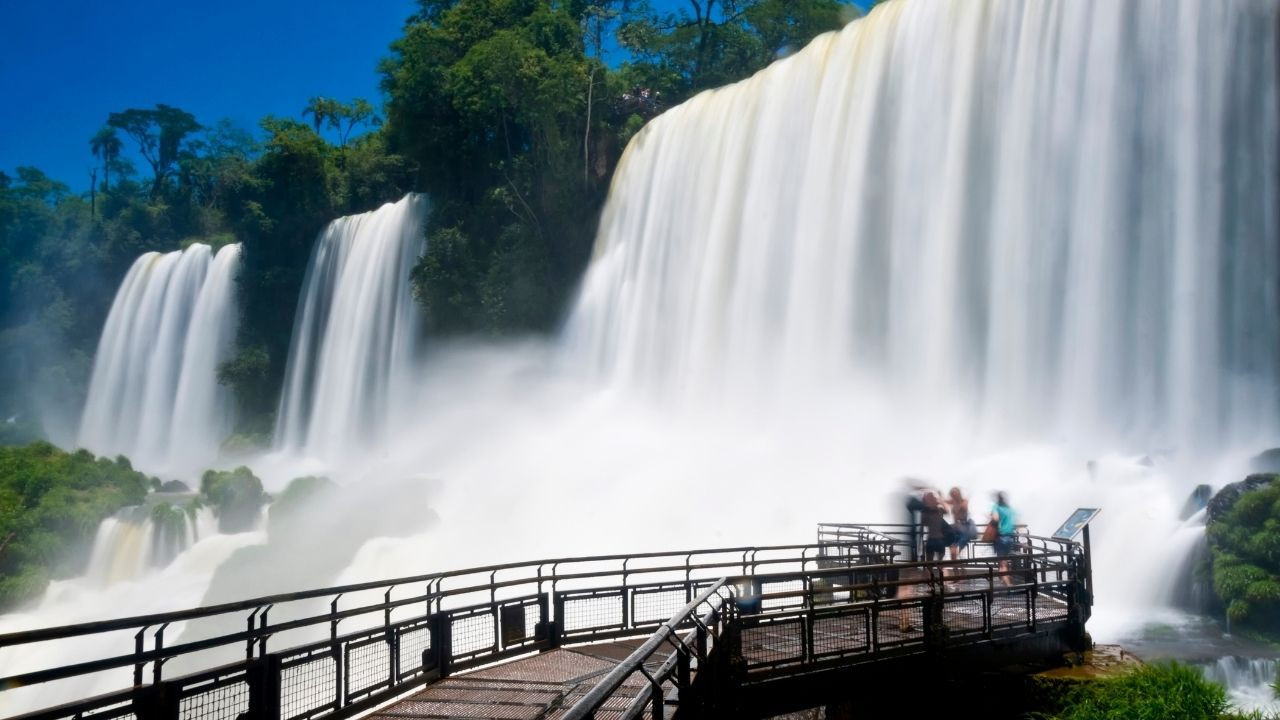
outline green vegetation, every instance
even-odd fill
[[[212,509],[219,522],[219,530],[224,533],[234,533],[252,530],[262,507],[270,502],[270,498],[263,490],[262,482],[246,467],[242,466],[230,471],[206,471],[201,480],[201,494]]]
[[[214,245],[243,242],[239,353],[219,370],[220,380],[235,390],[241,418],[227,448],[246,451],[268,442],[302,280],[315,237],[327,222],[340,215],[366,211],[413,191],[428,191],[434,200],[426,254],[412,271],[416,293],[436,334],[509,334],[552,329],[588,258],[600,209],[623,146],[648,119],[703,89],[743,78],[858,13],[849,0],[691,0],[673,12],[658,12],[642,0],[422,0],[379,69],[386,103],[314,97],[293,118],[265,117],[256,130],[204,119],[168,105],[113,111],[87,142],[89,191],[79,196],[31,166],[0,174],[0,411],[0,444],[42,437],[41,419],[71,428],[83,401],[95,345],[118,282],[141,252],[177,250],[199,240]]]
[[[1077,683],[1055,702],[1059,709],[1048,715],[1035,715],[1048,720],[1209,720],[1229,717],[1230,706],[1223,688],[1205,679],[1202,673],[1194,667],[1173,663],[1163,663],[1143,666],[1122,676]]]
[[[1207,530],[1210,548],[1208,573],[1215,593],[1221,602],[1232,625],[1280,638],[1280,485],[1277,476],[1251,476],[1251,486],[1227,502],[1216,500]]]
[[[141,503],[150,483],[146,476],[133,470],[127,459],[108,460],[94,457],[86,451],[66,453],[43,441],[23,447],[0,447],[0,609],[8,608],[38,595],[51,579],[75,575],[83,571],[88,549],[100,523],[123,507]]]

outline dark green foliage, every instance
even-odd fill
[[[269,441],[298,298],[315,237],[327,222],[340,215],[369,211],[410,191],[426,191],[433,197],[427,252],[413,271],[413,284],[434,332],[504,334],[553,329],[588,259],[600,209],[622,148],[647,120],[702,88],[745,77],[820,32],[836,28],[856,11],[841,0],[715,0],[660,14],[638,0],[422,0],[380,69],[387,102],[381,109],[365,99],[313,98],[296,119],[266,117],[257,136],[224,121],[210,124],[167,104],[116,111],[88,141],[93,185],[83,198],[30,167],[0,177],[0,419],[22,427],[0,428],[0,443],[26,440],[53,420],[64,430],[74,424],[87,384],[93,352],[118,282],[139,253],[180,249],[192,242],[241,243],[239,353],[218,371],[239,400],[239,424],[227,448],[251,448]],[[151,173],[141,178],[128,158],[137,155]],[[627,58],[620,66],[607,64],[606,47]]]
[[[1207,530],[1210,546],[1210,575],[1214,591],[1223,604],[1232,623],[1268,633],[1280,633],[1280,484],[1273,475],[1270,483],[1252,483],[1251,488],[1233,497],[1229,503],[1215,499],[1217,511]]]
[[[271,500],[265,493],[261,481],[246,467],[242,466],[230,471],[206,471],[201,480],[201,495],[217,516],[220,531],[224,533],[234,533],[250,531],[255,527],[261,508]]]
[[[434,200],[426,254],[413,272],[414,287],[435,333],[508,333],[553,328],[588,259],[600,207],[622,148],[645,121],[698,90],[748,76],[771,62],[781,51],[803,45],[817,33],[837,28],[854,14],[853,6],[834,0],[726,0],[692,4],[676,13],[655,13],[645,3],[596,0],[550,3],[531,0],[424,0],[382,67],[384,89],[388,92],[386,138],[392,150],[418,162],[420,185]],[[611,69],[602,62],[602,47],[619,44],[631,55],[629,62]]]
[[[1061,709],[1055,714],[1044,716],[1053,720],[1212,720],[1226,716],[1229,706],[1224,689],[1206,679],[1197,668],[1176,663],[1162,663],[1144,666],[1122,677],[1105,679],[1079,684],[1058,701]]]
[[[100,523],[123,507],[142,503],[149,483],[145,476],[132,470],[127,460],[96,458],[86,451],[67,453],[47,443],[39,442],[23,447],[0,447],[0,608],[9,608],[40,593],[51,578],[67,577],[83,571],[89,547]]]

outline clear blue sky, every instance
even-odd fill
[[[310,96],[326,96],[345,101],[362,96],[380,105],[376,66],[415,8],[414,0],[216,0],[211,3],[187,0],[0,0],[0,95],[5,107],[0,114],[0,170],[10,171],[21,165],[34,165],[80,192],[88,188],[88,167],[93,164],[87,141],[113,111],[163,103],[186,109],[207,125],[226,117],[245,129],[256,130],[258,119],[269,114],[298,117]],[[657,7],[675,7],[683,0],[654,0]]]
[[[18,165],[34,165],[79,191],[88,187],[87,169],[93,162],[87,141],[112,111],[164,103],[183,108],[208,125],[225,117],[250,130],[264,114],[297,116],[310,97],[320,95],[346,100],[357,97],[379,100],[377,65],[415,7],[412,0],[217,0],[208,3],[183,0],[0,0],[0,95],[6,108],[0,114],[0,169],[10,171]]]

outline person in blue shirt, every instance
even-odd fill
[[[1009,506],[1005,493],[997,491],[995,504],[992,509],[991,518],[997,527],[997,536],[994,542],[994,548],[996,553],[1001,559],[999,566],[1003,581],[1006,586],[1013,585],[1013,580],[1008,574],[1008,557],[1013,554],[1017,546],[1015,534],[1016,530],[1016,515],[1013,509]]]

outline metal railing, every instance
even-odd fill
[[[74,718],[235,718],[245,715],[273,720],[310,720],[321,716],[341,718],[366,710],[428,682],[470,668],[563,645],[650,634],[726,576],[751,576],[768,570],[794,572],[865,562],[881,557],[882,543],[864,542],[726,548],[553,559],[492,566],[284,594],[202,608],[26,631],[0,635],[0,650],[61,644],[56,651],[82,657],[86,647],[109,647],[84,659],[50,667],[0,669],[0,700],[13,689],[42,684],[75,698],[79,681],[104,679],[119,690],[22,715],[23,720]]]
[[[980,552],[959,561],[901,564],[895,526],[823,524],[816,544],[745,547],[568,558],[505,564],[272,596],[215,606],[0,635],[0,650],[54,645],[86,659],[50,667],[0,669],[0,702],[14,688],[106,678],[115,691],[19,716],[26,720],[142,718],[304,720],[347,717],[377,706],[429,682],[468,669],[566,645],[649,636],[639,648],[567,709],[566,717],[591,717],[607,703],[624,717],[663,716],[667,690],[676,694],[683,709],[713,708],[734,686],[938,648],[1051,632],[1075,623],[1081,636],[1088,615],[1087,558],[1076,543],[1025,535],[1015,557],[999,559]]]
[[[723,619],[726,602],[732,598],[732,590],[726,579],[721,579],[700,594],[665,623],[647,640],[561,716],[563,720],[578,720],[595,717],[595,713],[619,691],[627,680],[637,675],[643,676],[647,692],[637,692],[621,711],[620,720],[629,720],[642,716],[647,707],[655,718],[665,717],[666,694],[665,688],[672,685],[678,693],[681,707],[697,716],[700,694],[697,685],[709,683],[715,674],[706,671],[708,662],[723,633]],[[651,669],[645,665],[668,645],[672,650],[659,666]],[[693,626],[681,635],[680,630],[689,625]]]

